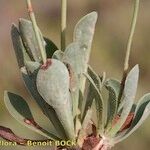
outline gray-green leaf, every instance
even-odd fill
[[[142,124],[147,118],[150,114],[150,93],[149,93],[145,95],[139,100],[139,101],[136,108],[135,113],[135,117],[134,115],[133,121],[129,129],[125,132],[121,133],[114,139],[116,143],[120,142],[125,139],[129,136],[142,125]]]
[[[28,74],[26,69],[24,68],[26,67],[22,67],[21,70],[22,76],[26,86],[29,92],[34,99],[41,109],[43,113],[47,118],[48,116],[48,118],[55,128],[57,132],[62,139],[66,139],[66,137],[64,129],[57,116],[56,113],[52,107],[45,102],[45,101],[38,92],[36,85],[36,78],[38,69],[36,65],[36,61],[35,63],[34,61],[35,65],[32,62],[32,68],[34,65],[35,69],[34,67],[34,72],[29,74]]]
[[[95,99],[96,108],[98,124],[97,122],[97,130],[99,134],[103,134],[104,128],[104,108],[103,99],[101,94],[99,90],[95,84],[93,80],[88,74],[84,74],[88,80],[90,82],[93,93],[94,94],[93,99]]]
[[[13,117],[22,124],[24,125],[30,129],[46,137],[47,138],[49,138],[53,140],[59,139],[56,136],[48,132],[42,128],[35,122],[29,107],[25,100],[21,97],[20,96],[13,93],[12,93],[5,91],[4,96],[4,98],[5,104],[8,110]]]
[[[84,52],[85,54],[84,59],[85,57],[85,63],[87,63],[88,62],[91,49],[91,46],[92,42],[95,29],[95,25],[97,20],[97,13],[95,12],[91,12],[93,13],[90,13],[82,18],[77,24],[75,28],[74,35],[74,42],[76,42],[80,44],[80,51],[86,51]]]
[[[91,52],[91,46],[93,38],[95,27],[96,22],[97,18],[97,13],[95,12],[93,12],[83,17],[77,24],[75,28],[74,34],[74,38],[73,43],[69,45],[65,51],[64,60],[68,62],[72,67],[77,74],[82,74],[80,73],[86,72],[87,68],[87,64],[89,60],[90,50]]]
[[[32,22],[28,20],[24,19],[19,19],[19,30],[21,34],[22,39],[27,52],[32,59],[38,62],[41,62],[42,60],[41,54],[38,46],[37,41],[34,30],[33,29]],[[44,41],[42,36],[40,30],[39,30],[41,37],[41,39],[43,44],[44,50],[45,48],[45,41]],[[45,55],[46,57],[46,53],[45,51]]]
[[[120,119],[118,121],[113,127],[108,134],[112,137],[116,135],[116,134],[120,129],[126,120],[126,117],[127,119],[129,113],[130,113],[134,100],[136,93],[138,83],[139,73],[139,67],[137,64],[129,73],[126,79],[125,83],[125,87],[123,93],[123,98],[124,104],[123,109],[121,113]]]
[[[102,85],[101,81],[99,77],[92,68],[90,65],[88,68],[88,73],[93,80],[98,89],[101,90]]]
[[[75,42],[73,43],[71,43],[66,49],[64,53],[63,61],[69,63],[77,75],[78,74],[83,74],[81,73],[86,72],[87,67],[87,63],[85,55],[86,51],[82,50],[82,48],[79,43]]]
[[[112,124],[112,122],[117,113],[118,99],[119,94],[120,90],[120,82],[114,79],[109,79],[105,82],[105,86],[106,88],[109,92],[109,97],[108,102],[107,106],[108,104],[107,113],[107,121],[106,128],[110,128]]]
[[[25,62],[25,61],[30,60],[29,56],[28,55],[25,51],[25,50],[21,37],[19,32],[16,26],[14,25],[12,25],[11,32],[11,34],[13,45],[15,52],[19,67],[20,68],[24,66]]]
[[[69,82],[70,80],[69,73],[66,67],[63,63],[58,60],[54,59],[51,59],[51,65],[46,69],[40,69],[37,75],[37,88],[40,94],[47,103],[53,107],[56,112],[57,115],[65,130],[68,137],[68,138],[73,139],[74,139],[75,134],[74,131],[74,127],[72,111],[72,106],[70,96],[69,87],[70,83]]]
[[[53,54],[52,58],[55,59],[57,59],[61,61],[63,60],[64,52],[60,50],[56,50]]]

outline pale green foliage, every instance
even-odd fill
[[[140,127],[145,120],[150,114],[150,94],[147,94],[143,96],[139,101],[136,107],[134,119],[129,129],[115,137],[114,141],[117,143],[120,142],[125,139],[130,135],[136,130]]]
[[[111,134],[111,136],[113,136],[120,130],[127,118],[131,110],[132,106],[134,102],[135,95],[136,95],[137,86],[138,82],[139,70],[138,66],[135,66],[129,73],[126,79],[124,91],[122,96],[122,100],[124,104],[123,105],[122,111],[120,117],[120,118],[117,123],[111,130],[109,134]]]
[[[43,46],[45,56],[50,59],[47,60],[46,64],[42,64],[42,60],[41,53],[38,47],[34,29],[30,21],[23,19],[19,19],[19,30],[14,24],[12,27],[12,39],[19,67],[26,87],[46,117],[50,120],[57,132],[57,134],[53,134],[52,130],[48,131],[42,128],[35,122],[28,105],[23,98],[15,94],[5,92],[4,98],[6,106],[13,117],[26,126],[49,139],[55,140],[58,139],[71,139],[76,140],[78,145],[82,147],[85,138],[93,133],[92,129],[89,134],[86,129],[92,126],[95,126],[97,136],[107,140],[108,147],[110,147],[126,138],[136,130],[150,114],[150,93],[141,98],[136,106],[136,109],[131,110],[135,106],[134,101],[138,84],[139,72],[139,68],[137,64],[127,75],[124,85],[122,89],[122,83],[112,78],[106,79],[105,72],[102,76],[97,74],[88,63],[90,55],[92,42],[94,34],[95,26],[97,19],[97,12],[92,12],[81,19],[76,26],[74,32],[73,42],[63,51],[58,49],[52,41],[42,36],[40,30],[39,31],[41,38],[41,42]],[[128,123],[127,121],[131,111],[135,115]],[[108,94],[107,107],[104,101],[107,97],[102,93],[107,92]],[[121,100],[118,98],[122,90]],[[31,124],[25,121],[29,121],[32,120]]]
[[[106,88],[109,92],[109,97],[108,102],[107,106],[108,104],[107,113],[107,119],[106,128],[109,128],[107,129],[111,128],[114,117],[117,115],[118,101],[120,89],[120,83],[116,80],[112,79],[108,79],[105,83]]]
[[[19,22],[19,30],[22,37],[22,39],[24,43],[25,48],[28,54],[31,59],[37,62],[41,62],[42,61],[42,57],[40,53],[40,51],[38,47],[35,34],[33,29],[32,24],[30,21],[24,19],[20,19]],[[43,47],[45,47],[44,45],[45,43],[43,39],[41,39],[43,44]],[[46,56],[46,53],[45,54]]]
[[[59,60],[51,59],[51,63],[47,70],[41,68],[38,72],[37,77],[37,87],[38,91],[43,98],[49,105],[53,107],[67,134],[70,139],[74,139],[75,135],[74,134],[74,127],[72,111],[72,105],[70,97],[69,88],[69,74],[67,69],[65,65],[61,62]]]
[[[22,124],[34,131],[46,137],[47,138],[51,138],[49,139],[55,140],[60,139],[58,138],[54,135],[47,131],[41,128],[36,124],[32,115],[29,107],[25,100],[21,97],[13,93],[12,93],[5,91],[4,98],[5,104],[8,110],[12,116]],[[26,122],[29,121],[29,123]]]

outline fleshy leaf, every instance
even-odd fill
[[[17,136],[18,135],[15,135],[11,129],[1,126],[0,127],[0,137],[1,137],[6,140],[13,142],[15,142],[20,145],[26,145],[27,141],[27,140]]]
[[[103,100],[102,96],[99,90],[95,84],[93,80],[88,74],[84,74],[90,83],[91,84],[91,88],[93,88],[93,92],[94,96],[93,98],[95,99],[96,108],[97,116],[98,123],[97,124],[97,133],[98,131],[101,135],[102,134],[104,130],[104,110],[103,106],[104,108]]]
[[[123,94],[123,98],[124,104],[123,109],[121,113],[120,118],[118,121],[109,132],[108,134],[112,137],[116,135],[115,134],[119,131],[126,120],[131,110],[134,100],[136,93],[138,83],[139,73],[139,68],[137,64],[129,73],[127,77],[125,82],[125,86]]]
[[[64,57],[64,61],[66,61],[71,65],[73,69],[77,74],[82,74],[80,73],[86,72],[87,68],[87,64],[89,60],[90,50],[91,52],[91,46],[93,38],[95,27],[95,26],[97,19],[97,13],[95,12],[93,12],[83,17],[77,24],[75,28],[74,35],[74,42],[67,47],[65,51]]]
[[[60,50],[56,50],[53,54],[52,58],[55,59],[57,59],[61,61],[63,60],[64,52]]]
[[[40,51],[38,47],[37,41],[34,30],[33,29],[32,22],[28,20],[24,19],[20,19],[19,22],[19,29],[24,45],[26,49],[26,50],[31,58],[37,62],[41,62],[42,60],[41,54]],[[43,44],[44,50],[45,48],[45,41],[44,41],[42,36],[41,33],[40,33],[42,42]],[[46,53],[45,51],[45,55],[46,57]],[[40,32],[40,30],[38,31]]]
[[[120,84],[117,80],[113,79],[109,79],[105,82],[105,86],[106,88],[109,92],[109,97],[108,102],[107,106],[108,104],[107,113],[107,121],[106,128],[110,128],[112,126],[112,122],[117,113],[118,99],[119,94],[120,90]]]
[[[85,72],[86,72],[87,66],[87,62],[84,60],[86,60],[85,53],[87,51],[82,50],[82,49],[79,44],[80,43],[75,42],[77,43],[73,42],[75,43],[71,43],[66,49],[64,53],[63,61],[69,63],[75,72],[77,74],[81,74]]]
[[[93,81],[93,83],[89,89],[90,91],[91,92],[87,94],[89,94],[88,98],[89,96],[89,100],[88,100],[90,103],[91,104],[92,101],[90,100],[92,95],[93,95],[93,98],[91,99],[93,99],[96,97],[94,96],[98,97],[100,96],[95,96],[98,94],[94,94],[95,92],[94,93],[96,86],[97,88],[97,92],[96,93],[100,93],[102,85],[102,83],[99,77],[96,73],[92,68],[92,67],[89,66],[88,69],[88,73],[91,78]],[[93,102],[95,105],[95,109],[96,109],[97,115],[95,119],[98,121],[99,119],[99,112],[98,113],[97,111],[99,111],[99,104],[100,105],[98,101],[97,100]],[[96,126],[100,126],[97,124],[99,122],[96,123],[95,121],[96,125]],[[93,90],[93,86],[95,83],[95,87]],[[89,104],[87,103],[88,104],[87,107],[88,109],[89,105],[88,107]]]
[[[78,60],[79,62],[83,62],[83,64],[81,64],[81,68],[79,65],[78,69],[80,69],[78,73],[80,73],[80,71],[86,71],[88,66],[87,67],[87,63],[88,63],[91,50],[91,47],[94,33],[96,21],[97,21],[97,14],[96,12],[92,12],[82,18],[77,24],[74,31],[73,43],[78,43],[78,48],[75,53],[72,50],[71,54],[73,55],[73,52],[75,56],[81,54],[82,54]],[[84,93],[85,87],[85,83],[86,81],[84,76],[80,76],[80,88],[83,93]],[[81,52],[77,52],[77,50],[79,51]],[[77,57],[72,58],[73,59]],[[73,62],[75,62],[74,60]]]
[[[66,67],[63,63],[58,60],[54,59],[51,59],[51,63],[45,70],[42,66],[37,75],[37,88],[40,94],[46,102],[54,108],[59,119],[62,124],[69,139],[74,139],[75,134],[74,131],[74,127],[72,111],[72,106],[70,97],[69,86],[70,85],[69,81],[69,73]]]
[[[46,49],[47,58],[52,58],[53,55],[56,50],[58,50],[57,46],[49,39],[45,37],[44,38],[44,39],[46,43],[45,49]]]
[[[5,104],[10,114],[18,121],[22,124],[24,125],[30,129],[44,136],[53,140],[59,139],[56,136],[48,132],[42,128],[35,122],[29,107],[25,100],[21,97],[13,93],[11,93],[6,91],[4,95],[4,98]]]
[[[55,128],[57,132],[62,139],[66,139],[65,132],[56,114],[56,113],[52,107],[45,102],[45,101],[38,92],[36,85],[36,78],[38,69],[36,63],[37,62],[33,62],[36,64],[34,65],[33,64],[32,62],[32,67],[33,69],[33,65],[35,68],[33,70],[34,73],[30,74],[31,75],[28,74],[26,69],[24,68],[26,67],[22,67],[21,70],[23,79],[28,90],[31,95],[34,99],[41,109],[43,113],[51,122]]]
[[[101,81],[99,77],[94,71],[90,65],[88,68],[88,73],[93,80],[95,84],[99,90],[101,89],[102,85]]]
[[[70,93],[72,101],[73,117],[75,118],[78,114],[79,116],[79,83],[78,76],[72,68],[70,64],[66,63],[65,64],[68,70],[70,78]]]
[[[89,59],[90,52],[91,50],[91,46],[92,42],[95,29],[95,25],[97,20],[97,13],[95,12],[91,12],[93,13],[90,13],[82,18],[77,24],[75,28],[74,35],[74,42],[75,42],[79,43],[80,47],[80,51],[83,51],[85,53],[83,58],[85,58],[85,60],[84,60],[86,64],[88,63]]]
[[[53,141],[49,139],[47,140],[36,140],[26,139],[18,136],[10,129],[3,126],[0,126],[0,137],[1,137],[6,140],[8,141],[15,142],[19,145],[24,146],[28,146],[28,141],[35,142],[44,142]]]
[[[24,45],[23,45],[21,37],[19,32],[16,26],[14,25],[12,25],[11,32],[11,34],[13,45],[15,52],[19,67],[19,68],[23,67],[26,60],[30,60],[29,56],[28,55],[25,51]]]
[[[134,112],[130,113],[132,112],[130,112],[127,118],[126,119],[126,120],[122,126],[118,133],[124,132],[125,130],[129,128],[133,120],[134,114]],[[115,118],[114,118],[112,123],[112,127],[117,123],[120,118],[120,115],[116,115]]]
[[[139,100],[139,101],[136,108],[134,117],[131,125],[129,129],[125,132],[121,133],[117,136],[116,137],[115,139],[116,143],[120,142],[125,139],[129,136],[142,125],[143,122],[147,119],[150,114],[150,93],[149,93],[145,95]]]
[[[86,99],[85,100],[84,99],[82,103],[81,116],[82,121],[83,119],[84,118],[89,107],[93,106],[92,105],[93,100],[95,95],[94,90],[92,85],[90,84],[87,91]]]

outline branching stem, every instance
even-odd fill
[[[129,66],[129,60],[131,51],[131,47],[133,42],[133,38],[135,31],[137,20],[139,10],[139,6],[140,0],[135,0],[134,9],[132,21],[131,25],[131,29],[128,40],[126,53],[124,65],[123,76],[122,78],[121,87],[119,99],[121,99],[121,98],[123,91],[126,78]]]
[[[46,56],[44,50],[45,52],[43,45],[40,34],[39,29],[37,25],[35,17],[32,6],[31,1],[32,0],[26,0],[28,12],[32,23],[33,25],[33,27],[37,41],[39,49],[40,50],[42,59],[44,64],[46,63]]]
[[[67,23],[66,25],[67,17],[67,0],[61,0],[61,50],[64,51],[66,47],[66,29]]]

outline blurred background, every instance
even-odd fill
[[[107,77],[113,77],[120,80],[121,78],[125,53],[128,36],[129,32],[132,13],[133,0],[68,0],[68,16],[67,41],[69,44],[72,40],[74,26],[81,17],[92,11],[97,11],[99,16],[94,39],[90,63],[96,71],[101,75],[104,70],[107,74]],[[22,126],[14,119],[10,115],[4,106],[3,95],[4,90],[12,91],[21,95],[26,98],[33,109],[33,113],[42,126],[48,128],[52,125],[46,125],[45,123],[46,119],[41,115],[38,107],[32,100],[30,96],[27,92],[21,79],[12,45],[10,33],[11,25],[13,23],[18,24],[18,18],[28,18],[25,2],[25,0],[0,0],[0,125],[2,125],[11,128],[17,134],[23,137],[30,138],[37,138],[41,139],[42,137]],[[145,93],[150,92],[150,21],[150,1],[146,0],[141,0],[140,10],[132,51],[130,62],[132,68],[136,64],[140,64],[140,77],[138,90],[136,100],[137,100]],[[51,39],[60,47],[60,0],[32,0],[38,24],[43,34]],[[113,150],[150,150],[150,117],[140,129],[126,140],[116,146]],[[24,150],[34,149],[38,150],[48,150],[49,148],[44,147],[38,148],[22,147],[18,146],[13,148],[17,150],[23,149]],[[2,147],[1,145],[0,149],[13,150],[12,147]]]

